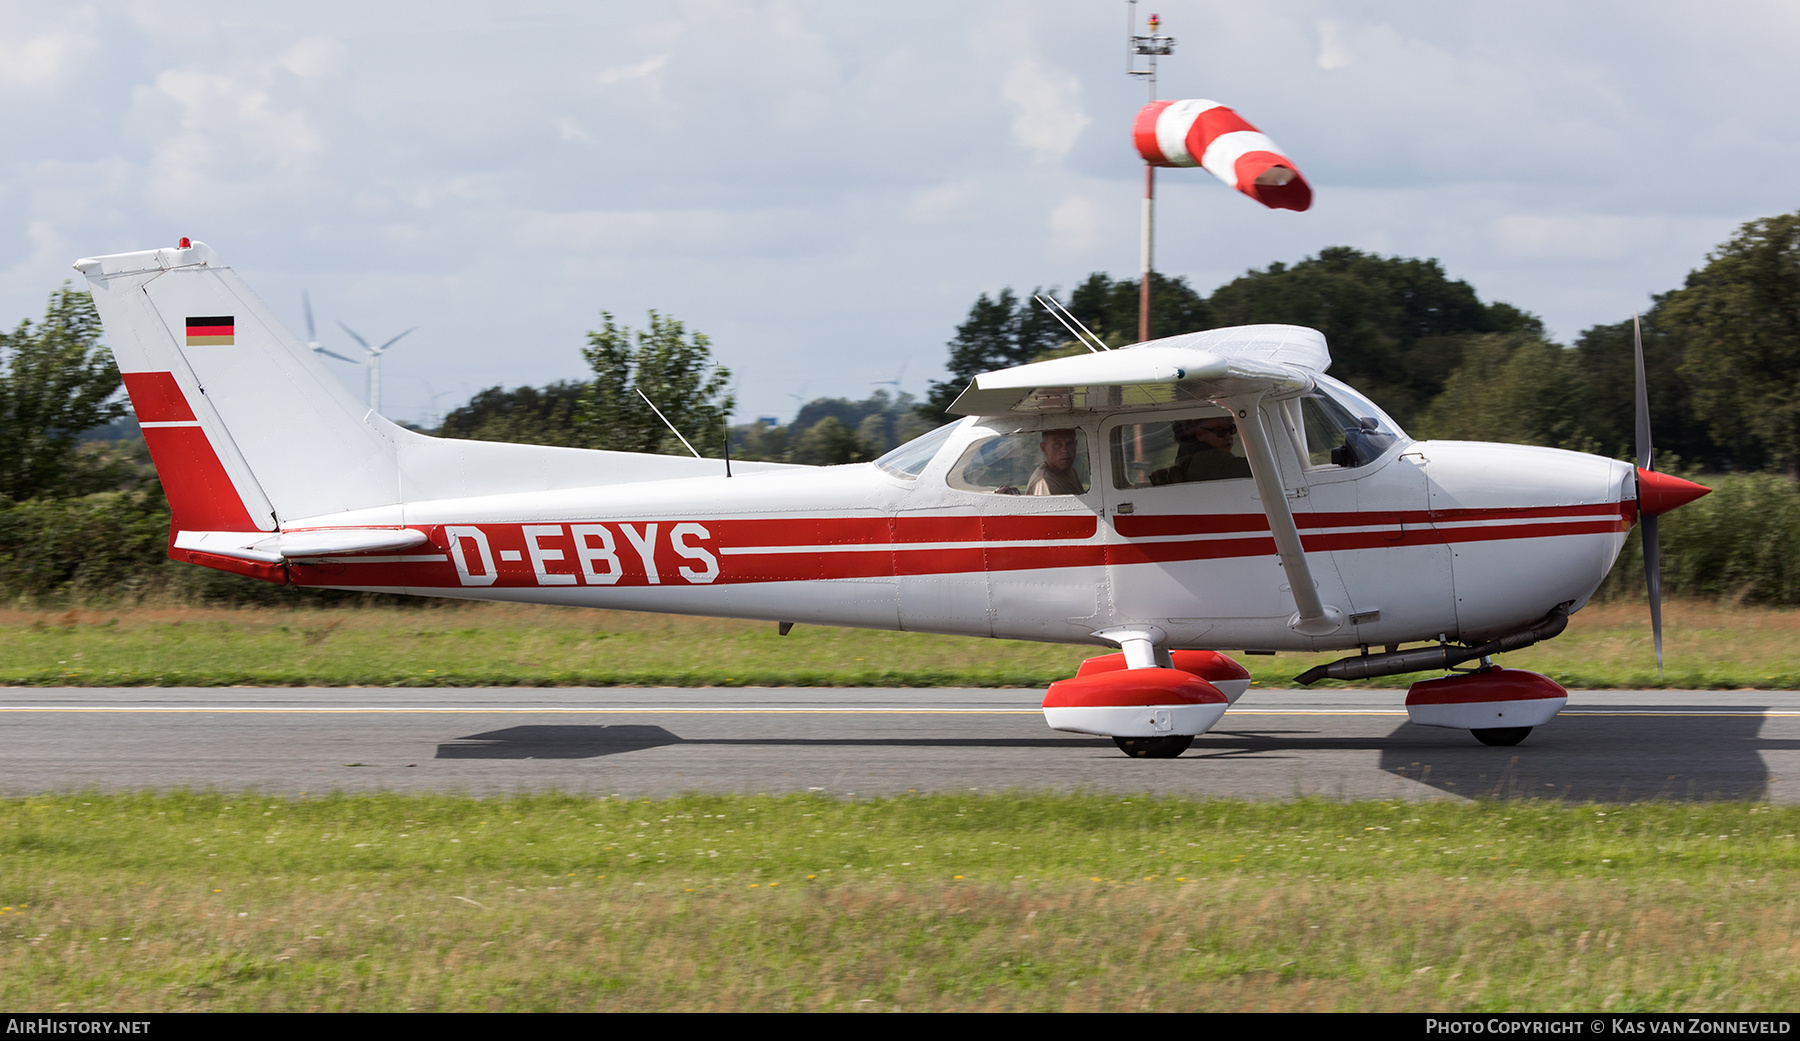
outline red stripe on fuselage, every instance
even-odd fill
[[[359,563],[353,554],[336,561],[292,564],[293,582],[310,585],[512,588],[766,583],[1152,564],[1272,556],[1277,552],[1261,515],[1116,518],[1157,536],[1120,542],[1101,541],[1095,515],[1065,515],[821,518],[600,522],[612,538],[610,552],[582,564],[571,524],[542,525],[535,543],[545,577],[541,580],[522,523],[464,525],[482,531],[496,577],[489,584],[487,567],[472,539],[462,540],[464,563],[476,581],[464,581],[446,554],[450,545],[444,526],[427,528],[430,544],[413,554],[427,559]],[[1457,527],[1437,528],[1426,522],[1424,512],[1298,514],[1305,550],[1325,552],[1616,533],[1630,529],[1630,502],[1571,507],[1458,510]],[[657,581],[652,582],[640,544],[647,542]],[[1170,537],[1173,530],[1240,537]],[[689,531],[679,549],[672,539],[678,527]],[[584,543],[592,553],[602,542],[590,534]]]

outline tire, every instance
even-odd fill
[[[1501,727],[1476,729],[1470,731],[1482,744],[1492,746],[1516,746],[1532,731],[1533,727]]]
[[[1194,739],[1192,735],[1182,735],[1163,737],[1114,737],[1115,744],[1128,756],[1135,758],[1171,759],[1178,757],[1188,749]]]

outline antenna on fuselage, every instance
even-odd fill
[[[1051,298],[1037,293],[1033,298],[1066,328],[1079,343],[1093,353],[1100,353],[1111,349],[1098,337],[1057,301]]]
[[[664,415],[651,399],[639,388],[633,387],[636,391],[657,416],[668,428],[690,451],[697,460],[704,457],[698,452]]]

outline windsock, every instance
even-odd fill
[[[1231,109],[1208,99],[1151,102],[1138,113],[1133,130],[1134,142],[1141,156],[1151,165],[1181,167],[1203,166],[1220,180],[1269,207],[1303,211],[1311,207],[1312,190],[1294,164],[1273,141]]]

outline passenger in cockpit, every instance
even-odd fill
[[[1179,420],[1173,424],[1177,445],[1175,465],[1151,472],[1150,479],[1151,485],[1160,485],[1250,477],[1251,473],[1247,460],[1234,454],[1235,421],[1227,415]]]

